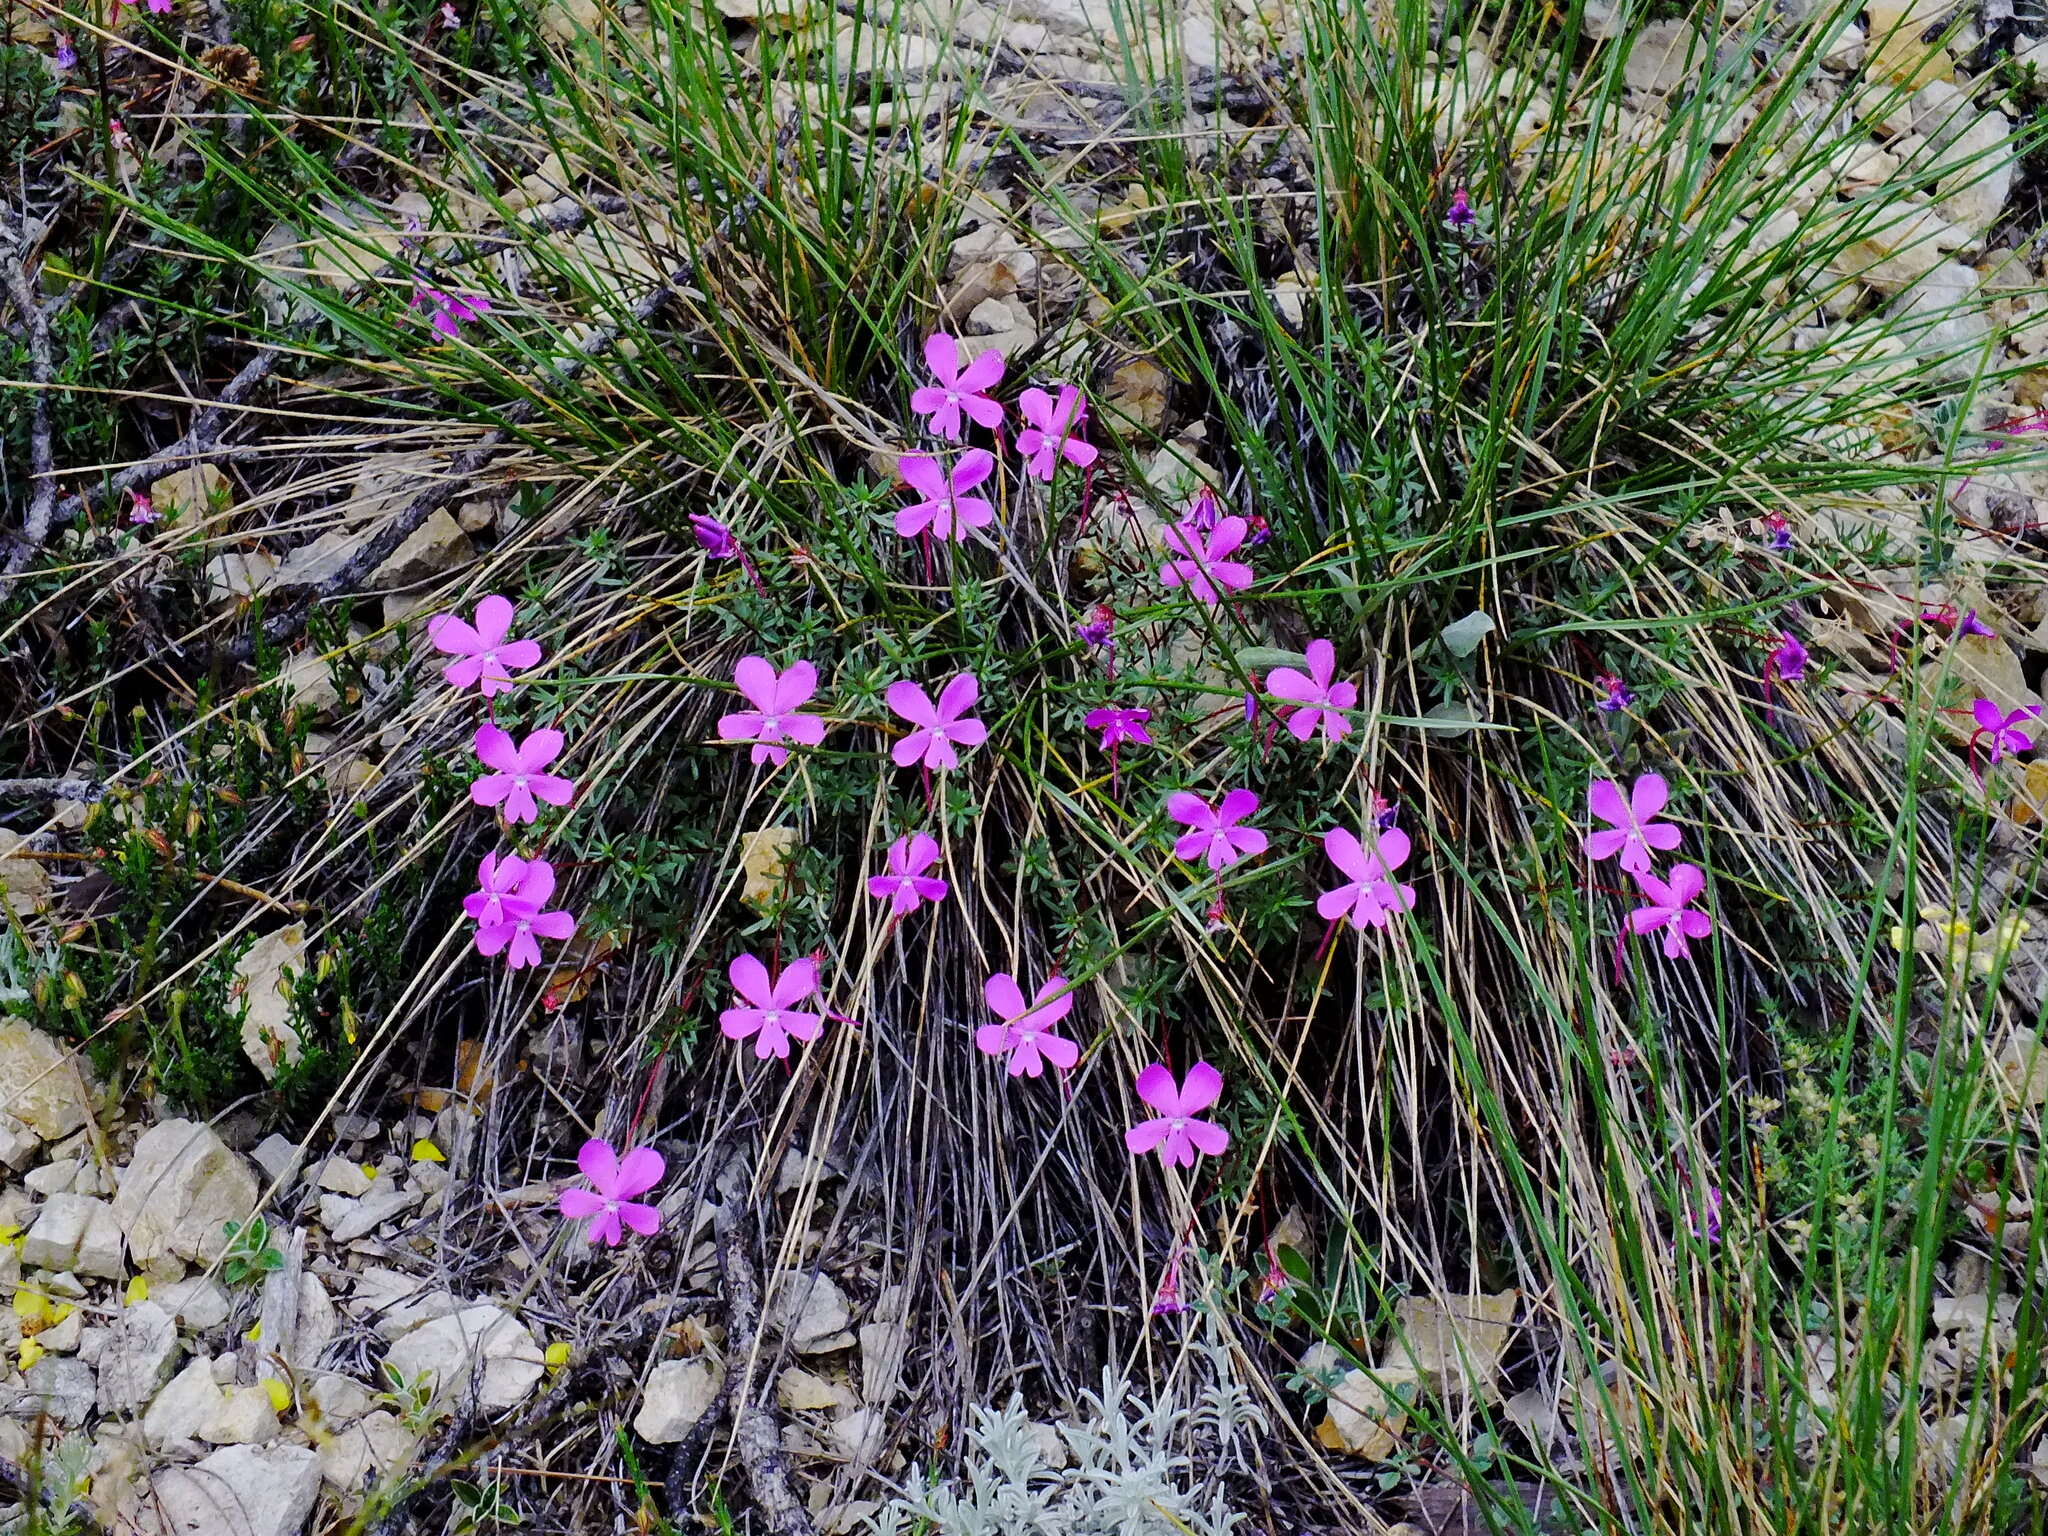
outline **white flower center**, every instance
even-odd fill
[[[780,1012],[776,1010],[770,1010],[764,1013],[763,1022],[764,1028],[775,1028],[779,1027]]]
[[[1177,1132],[1182,1131],[1186,1128],[1187,1122],[1186,1117],[1174,1117],[1169,1120],[1169,1124],[1170,1130]]]

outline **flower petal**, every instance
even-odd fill
[[[734,673],[735,683],[740,693],[764,713],[777,713],[776,696],[777,674],[775,668],[764,658],[757,655],[749,655],[738,659]]]
[[[905,679],[890,684],[885,691],[885,701],[891,711],[912,724],[929,728],[938,725],[937,715],[929,698],[922,687],[913,681]]]
[[[641,1146],[628,1151],[619,1161],[616,1182],[613,1197],[623,1199],[643,1194],[659,1183],[665,1172],[665,1161],[653,1147]]]
[[[1622,797],[1619,787],[1613,780],[1603,779],[1591,783],[1588,792],[1589,811],[1599,819],[1617,827],[1626,827],[1629,821],[1628,808]]]
[[[578,1153],[578,1165],[584,1176],[599,1193],[609,1198],[615,1195],[619,1169],[617,1155],[610,1144],[599,1138],[592,1138],[583,1144]]]
[[[604,1197],[581,1187],[571,1187],[563,1190],[559,1196],[558,1208],[564,1217],[574,1220],[584,1220],[599,1214],[604,1208]]]
[[[478,605],[475,622],[475,632],[482,642],[483,649],[498,648],[509,633],[515,613],[514,604],[502,595],[492,594],[484,597]]]
[[[927,337],[923,349],[926,364],[941,383],[949,387],[956,387],[959,376],[959,349],[957,339],[949,333],[936,332]]]
[[[1647,772],[1635,780],[1630,797],[1630,808],[1638,822],[1648,821],[1662,811],[1669,799],[1668,785],[1661,775]]]
[[[1129,1128],[1124,1135],[1127,1147],[1133,1154],[1142,1155],[1158,1147],[1168,1134],[1169,1122],[1164,1118],[1156,1118],[1141,1122]]]
[[[478,727],[474,740],[476,755],[485,766],[501,772],[517,772],[521,765],[518,751],[510,734],[494,724],[486,723]]]
[[[984,996],[988,1006],[1006,1021],[1021,1017],[1028,1009],[1017,982],[1010,973],[1000,972],[991,975],[985,983]]]
[[[1154,1063],[1141,1070],[1134,1082],[1135,1090],[1142,1101],[1168,1116],[1178,1114],[1180,1102],[1178,1089],[1172,1074],[1164,1065]]]
[[[1220,1072],[1206,1061],[1198,1061],[1190,1068],[1179,1096],[1177,1114],[1190,1115],[1200,1112],[1216,1102],[1222,1090],[1223,1080]]]
[[[764,963],[751,953],[742,953],[729,964],[729,979],[739,995],[758,1008],[771,1007],[772,983]]]
[[[973,672],[960,672],[947,682],[938,700],[937,711],[939,719],[946,722],[957,721],[975,705],[979,695],[979,680]]]

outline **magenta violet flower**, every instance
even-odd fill
[[[1704,1187],[1703,1213],[1695,1215],[1688,1200],[1687,1205],[1688,1226],[1693,1236],[1711,1244],[1720,1242],[1722,1237],[1722,1223],[1723,1191],[1718,1185],[1708,1184]]]
[[[904,481],[925,499],[897,511],[894,528],[901,537],[912,538],[927,531],[941,540],[965,541],[968,530],[983,528],[992,523],[996,509],[986,498],[963,494],[987,480],[995,468],[994,456],[980,448],[965,451],[949,476],[934,456],[908,453],[898,460],[898,471]]]
[[[1595,703],[1595,707],[1602,712],[1617,713],[1627,708],[1634,700],[1635,696],[1619,676],[1608,674],[1597,674],[1594,679],[1595,685],[1604,690],[1606,696]]]
[[[1588,800],[1591,813],[1611,826],[1588,834],[1583,845],[1585,854],[1596,862],[1618,855],[1621,869],[1638,876],[1652,868],[1652,850],[1668,851],[1677,848],[1681,839],[1680,829],[1671,823],[1652,820],[1668,802],[1667,782],[1656,773],[1638,776],[1625,803],[1614,780],[1596,780],[1589,788]]]
[[[479,319],[491,311],[491,304],[484,295],[473,293],[456,293],[437,289],[416,279],[415,291],[408,307],[414,311],[431,310],[429,318],[431,327],[448,339],[457,338],[462,323]]]
[[[1779,680],[1789,683],[1803,680],[1810,659],[1808,650],[1792,631],[1781,631],[1781,642],[1772,652],[1769,659],[1770,672]]]
[[[1227,791],[1215,807],[1186,790],[1169,795],[1166,808],[1172,819],[1192,829],[1178,838],[1173,849],[1177,858],[1190,863],[1202,860],[1211,871],[1220,871],[1247,856],[1264,852],[1269,841],[1263,832],[1237,825],[1255,812],[1259,804],[1258,796],[1248,789],[1238,788]]]
[[[887,851],[886,873],[869,878],[868,889],[873,898],[891,901],[896,916],[906,915],[923,902],[938,902],[947,896],[950,887],[945,880],[924,874],[941,857],[939,843],[927,834],[921,832],[896,839]]]
[[[444,667],[443,678],[453,687],[464,688],[477,684],[486,700],[513,687],[512,674],[536,666],[543,657],[539,643],[530,639],[508,640],[515,609],[509,598],[493,594],[483,598],[478,606],[474,625],[453,614],[438,614],[428,619],[427,632],[430,643],[439,651],[460,658]]]
[[[475,942],[478,952],[488,957],[504,951],[508,968],[516,970],[541,963],[538,937],[561,941],[572,937],[577,923],[567,910],[546,910],[546,904],[553,896],[556,880],[553,867],[546,859],[528,860],[514,890],[499,896],[498,923],[480,923]]]
[[[735,685],[755,709],[724,714],[718,722],[719,738],[730,742],[753,741],[750,762],[782,766],[789,757],[784,741],[812,747],[822,742],[827,723],[818,716],[799,713],[799,707],[814,696],[819,682],[814,664],[799,660],[780,673],[762,657],[749,655],[740,659],[735,666]]]
[[[562,732],[549,728],[534,731],[516,745],[508,732],[488,722],[479,727],[474,741],[478,759],[494,772],[475,781],[469,790],[472,803],[485,807],[502,807],[507,823],[532,823],[538,816],[537,800],[559,807],[569,804],[576,788],[572,780],[541,771],[561,753],[566,742]]]
[[[153,524],[160,520],[161,514],[156,508],[151,497],[143,493],[130,490],[131,504],[128,520],[131,525],[138,526]]]
[[[1074,386],[1062,385],[1056,401],[1042,389],[1027,389],[1019,396],[1019,408],[1028,425],[1017,433],[1016,450],[1027,459],[1026,472],[1039,480],[1051,482],[1062,459],[1086,470],[1098,459],[1098,449],[1079,438],[1088,413],[1085,400]]]
[[[1412,843],[1407,833],[1397,828],[1383,829],[1375,824],[1367,830],[1373,846],[1369,852],[1357,836],[1344,829],[1333,829],[1321,836],[1328,859],[1348,882],[1318,895],[1317,910],[1320,916],[1331,922],[1347,917],[1356,929],[1388,927],[1395,913],[1412,910],[1417,899],[1414,886],[1397,882],[1392,875],[1409,857]]]
[[[68,35],[60,33],[55,35],[55,52],[53,62],[55,68],[60,71],[67,71],[77,66],[78,58],[72,38]]]
[[[1776,551],[1784,551],[1790,549],[1793,543],[1793,535],[1789,523],[1781,512],[1772,511],[1764,515],[1764,520],[1768,534],[1767,541],[1768,547]]]
[[[1170,1257],[1150,1309],[1150,1314],[1156,1317],[1182,1314],[1190,1309],[1181,1294],[1180,1279],[1182,1252],[1177,1246]]]
[[[1990,761],[1995,765],[2007,751],[2020,752],[2031,749],[2034,744],[2033,738],[2017,728],[2021,724],[2037,721],[2042,713],[2040,706],[2023,706],[2005,715],[1995,702],[1987,698],[1978,698],[1971,708],[1977,727],[1972,737],[1973,746],[1977,736],[1989,735],[1991,744]]]
[[[172,9],[173,0],[148,0],[147,9],[154,14],[168,14]],[[120,4],[136,4],[138,0],[116,0]]]
[[[1041,1076],[1047,1061],[1060,1071],[1071,1070],[1079,1060],[1079,1045],[1053,1032],[1053,1027],[1071,1011],[1074,1000],[1070,982],[1057,974],[1047,979],[1028,1006],[1015,979],[1009,973],[995,973],[985,983],[985,1000],[1001,1021],[981,1026],[976,1033],[976,1047],[990,1056],[1009,1055],[1007,1070],[1010,1076]]]
[[[907,679],[890,684],[884,695],[890,710],[915,727],[892,748],[892,759],[901,768],[921,761],[927,769],[950,769],[959,763],[958,746],[973,747],[986,741],[987,728],[981,721],[967,716],[980,694],[977,676],[964,671],[954,676],[941,691],[936,708],[921,686]]]
[[[1184,586],[1189,594],[1203,604],[1213,606],[1220,602],[1223,593],[1243,590],[1253,584],[1254,574],[1248,565],[1226,559],[1244,543],[1248,525],[1243,518],[1235,515],[1220,519],[1214,531],[1205,536],[1185,520],[1162,531],[1161,538],[1168,551],[1177,557],[1164,562],[1158,575],[1166,587]]]
[[[1467,190],[1460,187],[1454,189],[1445,221],[1447,227],[1455,231],[1463,231],[1475,222],[1476,216],[1471,208]]]
[[[1124,742],[1149,745],[1153,743],[1146,726],[1150,718],[1149,710],[1137,708],[1102,707],[1091,711],[1084,717],[1085,728],[1102,732],[1099,748],[1112,751]]]
[[[1278,667],[1267,673],[1266,692],[1298,706],[1288,712],[1285,722],[1289,731],[1300,741],[1308,742],[1320,727],[1328,741],[1340,741],[1352,728],[1341,712],[1357,707],[1358,687],[1350,681],[1334,681],[1335,660],[1333,643],[1326,639],[1316,639],[1307,646],[1308,673],[1289,667]]]
[[[719,520],[703,514],[691,514],[689,519],[697,542],[713,559],[731,559],[740,555],[740,546],[731,528]]]
[[[1705,889],[1705,876],[1697,866],[1685,862],[1673,865],[1668,883],[1642,871],[1634,876],[1648,904],[1629,913],[1629,928],[1638,935],[1664,931],[1663,950],[1668,958],[1683,958],[1689,955],[1688,940],[1707,937],[1713,930],[1713,919],[1708,913],[1691,909],[1691,904]]]
[[[1177,1085],[1170,1070],[1157,1062],[1144,1068],[1134,1081],[1138,1098],[1158,1112],[1158,1116],[1133,1125],[1124,1135],[1128,1150],[1138,1155],[1157,1149],[1165,1166],[1193,1167],[1197,1153],[1219,1157],[1229,1145],[1229,1134],[1220,1126],[1195,1116],[1218,1100],[1222,1086],[1221,1074],[1204,1060],[1191,1066],[1183,1083]]]
[[[1093,610],[1091,618],[1075,624],[1074,629],[1077,638],[1091,649],[1107,648],[1112,645],[1115,623],[1115,613],[1107,603],[1098,603]]]
[[[1002,423],[1003,407],[985,393],[1001,382],[1005,366],[1002,354],[993,348],[984,351],[971,363],[962,368],[958,340],[948,333],[935,333],[925,340],[924,359],[939,383],[915,389],[910,400],[913,412],[929,417],[933,433],[956,443],[964,438],[963,413],[982,427],[993,429]]]
[[[481,926],[488,927],[504,924],[506,900],[516,896],[527,869],[527,862],[515,855],[485,854],[479,866],[479,890],[463,898],[464,911]]]
[[[1962,635],[1972,635],[1988,638],[1996,638],[1996,632],[1982,622],[1978,617],[1975,608],[1966,611],[1957,626],[1957,634]]]
[[[790,1053],[790,1040],[815,1041],[822,1031],[824,1015],[796,1009],[818,987],[818,963],[807,956],[791,962],[773,979],[762,961],[750,953],[742,953],[731,962],[728,975],[743,1004],[724,1010],[720,1016],[720,1029],[727,1038],[737,1041],[755,1036],[755,1055],[762,1060],[772,1056],[786,1060]]]
[[[583,1144],[578,1157],[579,1167],[592,1188],[571,1187],[561,1192],[558,1206],[565,1219],[590,1221],[586,1234],[593,1243],[600,1240],[613,1248],[623,1240],[622,1224],[643,1236],[653,1236],[660,1226],[657,1208],[631,1198],[651,1190],[662,1179],[666,1167],[660,1154],[650,1147],[633,1148],[620,1157],[608,1142],[594,1138]]]

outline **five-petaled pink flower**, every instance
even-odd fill
[[[950,891],[946,880],[924,874],[941,856],[937,840],[921,832],[896,839],[888,849],[886,873],[869,878],[868,887],[871,897],[891,902],[897,916],[908,914],[921,903],[942,901]]]
[[[1157,1062],[1140,1071],[1134,1085],[1141,1100],[1158,1112],[1158,1117],[1140,1122],[1125,1132],[1126,1146],[1138,1156],[1157,1148],[1165,1165],[1193,1167],[1197,1153],[1219,1157],[1229,1145],[1229,1134],[1220,1126],[1195,1116],[1218,1100],[1222,1086],[1221,1074],[1204,1060],[1191,1066],[1183,1083],[1177,1085],[1169,1069]]]
[[[560,754],[566,742],[562,732],[551,728],[536,730],[516,745],[508,732],[488,722],[479,727],[474,742],[479,761],[496,772],[475,780],[470,789],[471,802],[484,807],[502,806],[507,823],[533,822],[538,817],[537,800],[559,807],[569,804],[576,788],[572,780],[541,771]]]
[[[1096,462],[1099,450],[1079,438],[1088,413],[1085,401],[1075,386],[1062,385],[1056,400],[1042,389],[1027,389],[1019,396],[1019,408],[1028,425],[1017,433],[1016,450],[1027,458],[1026,473],[1042,481],[1051,482],[1062,459],[1084,470]]]
[[[1682,833],[1674,823],[1653,821],[1669,800],[1668,786],[1661,775],[1647,772],[1636,779],[1625,803],[1616,781],[1602,779],[1591,784],[1587,795],[1591,813],[1611,826],[1587,834],[1583,845],[1585,854],[1596,862],[1618,855],[1622,870],[1640,877],[1652,867],[1652,850],[1667,851],[1678,848]]]
[[[1978,698],[1973,705],[1972,712],[1980,734],[1990,736],[1990,762],[1997,763],[2007,751],[2020,752],[2032,749],[2033,738],[2017,728],[2020,724],[2038,721],[2042,712],[2040,706],[2022,706],[2007,714],[2001,711],[1996,703],[1987,698]]]
[[[1220,519],[1213,531],[1205,535],[1187,520],[1165,528],[1160,536],[1167,550],[1179,558],[1170,559],[1160,567],[1160,580],[1168,587],[1185,586],[1188,593],[1206,606],[1220,603],[1223,593],[1241,591],[1253,584],[1254,573],[1248,565],[1226,559],[1244,543],[1248,526],[1244,518],[1234,515]]]
[[[457,293],[442,290],[417,282],[409,307],[415,311],[431,309],[430,324],[437,332],[450,339],[457,338],[462,323],[479,319],[491,311],[491,304],[484,295],[472,293]]]
[[[1102,707],[1089,712],[1084,718],[1086,728],[1102,732],[1099,747],[1111,751],[1124,742],[1149,745],[1153,742],[1145,725],[1150,719],[1149,709]]]
[[[1683,958],[1689,954],[1688,939],[1707,937],[1713,930],[1713,919],[1707,912],[1692,910],[1690,904],[1705,888],[1705,876],[1697,866],[1685,862],[1673,865],[1668,883],[1648,873],[1636,873],[1635,878],[1648,904],[1629,913],[1629,928],[1638,935],[1664,930],[1663,951],[1668,958]]]
[[[901,768],[921,761],[929,769],[951,769],[960,761],[955,746],[973,747],[986,741],[987,729],[982,721],[965,716],[978,699],[979,681],[973,673],[965,672],[955,675],[942,689],[936,708],[921,686],[907,679],[892,683],[884,693],[888,708],[915,728],[893,746],[892,759]]]
[[[539,937],[565,941],[573,935],[577,923],[567,910],[545,910],[555,888],[556,878],[551,862],[537,858],[527,862],[514,890],[498,893],[497,923],[481,921],[475,941],[478,952],[488,957],[504,951],[508,968],[515,970],[540,963]],[[499,865],[501,879],[506,865]]]
[[[995,468],[994,456],[979,447],[964,452],[949,476],[936,458],[921,454],[906,454],[898,460],[898,471],[904,481],[925,498],[897,512],[894,525],[898,534],[910,539],[927,530],[941,540],[965,541],[968,530],[986,527],[994,520],[995,508],[986,498],[963,494],[987,480]]]
[[[583,1145],[578,1156],[579,1167],[592,1188],[566,1188],[559,1197],[559,1208],[564,1218],[589,1221],[588,1238],[615,1247],[623,1240],[622,1224],[643,1236],[654,1236],[660,1223],[657,1208],[631,1198],[651,1190],[662,1179],[666,1167],[660,1154],[650,1147],[633,1148],[620,1157],[606,1140],[592,1138]]]
[[[1005,365],[1001,353],[991,347],[962,369],[958,340],[948,333],[936,333],[927,338],[924,348],[925,360],[939,383],[915,389],[910,400],[913,412],[929,417],[933,433],[956,443],[964,438],[963,412],[980,426],[993,429],[1002,423],[1003,407],[985,393],[1002,380]]]
[[[810,661],[798,661],[780,673],[764,658],[752,655],[741,658],[735,666],[735,686],[756,709],[725,714],[718,721],[720,739],[733,742],[753,741],[750,762],[782,766],[789,754],[784,741],[812,747],[822,742],[827,724],[821,717],[799,713],[799,707],[812,698],[818,687],[817,670]]]
[[[817,961],[807,956],[791,962],[772,980],[764,963],[749,952],[732,960],[728,976],[745,1004],[722,1011],[719,1024],[725,1037],[737,1041],[755,1035],[755,1055],[762,1060],[772,1055],[786,1060],[790,1053],[790,1040],[815,1041],[822,1031],[824,1015],[795,1008],[819,986]]]
[[[484,597],[478,606],[474,625],[453,614],[437,614],[428,620],[427,633],[430,643],[439,651],[460,658],[443,668],[444,680],[457,689],[477,684],[486,700],[513,687],[512,674],[536,666],[543,657],[539,643],[530,639],[508,640],[515,609],[510,599],[495,594]]]
[[[1308,674],[1286,666],[1273,669],[1267,676],[1267,693],[1296,705],[1286,716],[1287,729],[1300,741],[1308,742],[1320,726],[1328,740],[1339,741],[1352,728],[1341,712],[1355,708],[1358,697],[1357,685],[1349,681],[1334,681],[1335,659],[1333,643],[1326,639],[1317,639],[1307,646]]]
[[[985,1000],[1002,1021],[981,1026],[976,1033],[976,1047],[990,1056],[1009,1054],[1007,1069],[1010,1076],[1040,1076],[1047,1061],[1060,1071],[1071,1070],[1079,1060],[1079,1045],[1053,1032],[1053,1027],[1071,1011],[1074,1000],[1070,981],[1058,975],[1048,978],[1028,1006],[1015,979],[1009,973],[995,973],[985,983]]]
[[[1414,909],[1416,889],[1391,878],[1412,852],[1409,835],[1397,828],[1381,829],[1375,824],[1367,828],[1374,845],[1369,853],[1357,836],[1340,827],[1323,834],[1322,841],[1329,860],[1349,882],[1319,895],[1316,911],[1329,922],[1347,916],[1354,928],[1387,928],[1396,913]]]
[[[478,870],[479,890],[464,896],[463,903],[464,911],[482,927],[494,927],[507,921],[505,913],[507,899],[515,897],[527,870],[527,861],[516,856],[491,853],[484,856]]]
[[[1176,821],[1192,829],[1178,838],[1174,848],[1175,856],[1187,862],[1204,861],[1212,871],[1221,870],[1247,856],[1264,852],[1269,842],[1264,832],[1236,825],[1255,812],[1260,802],[1256,794],[1246,788],[1228,790],[1215,807],[1187,791],[1175,792],[1167,800],[1167,813]]]

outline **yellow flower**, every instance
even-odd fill
[[[148,1299],[150,1293],[148,1282],[144,1276],[136,1275],[128,1284],[124,1293],[124,1303],[131,1306]]]
[[[571,1358],[571,1347],[567,1341],[557,1341],[548,1345],[544,1352],[544,1361],[549,1369],[558,1370],[566,1366]]]
[[[274,1377],[264,1378],[263,1385],[275,1411],[280,1414],[287,1412],[291,1404],[291,1393],[284,1382]]]
[[[446,1156],[432,1140],[421,1138],[413,1144],[410,1155],[412,1160],[436,1163],[446,1163]]]

